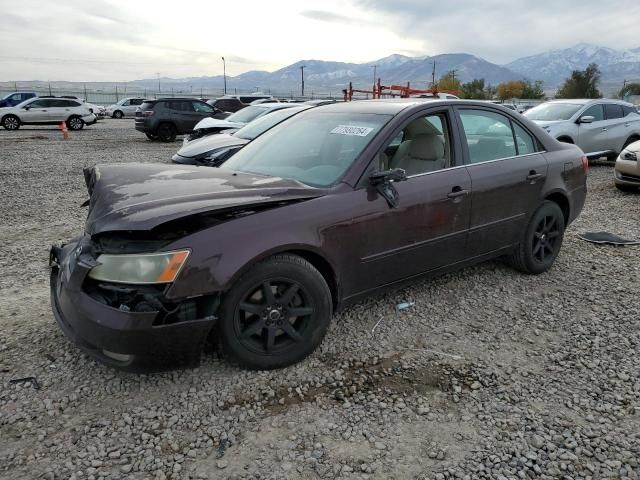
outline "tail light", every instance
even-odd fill
[[[146,110],[148,111],[143,111],[142,114],[145,117],[149,117],[153,115],[154,115],[155,112],[152,110]]]
[[[588,175],[589,169],[589,162],[587,157],[586,156],[582,156],[581,159],[581,164],[583,171],[585,175]]]

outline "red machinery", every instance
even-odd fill
[[[372,98],[394,97],[407,98],[413,95],[430,95],[435,96],[439,93],[448,93],[454,95],[458,95],[460,91],[454,90],[439,91],[435,85],[432,89],[412,89],[409,81],[405,86],[397,85],[385,86],[381,84],[380,78],[378,78],[377,83],[373,85],[373,90],[354,89],[351,81],[348,88],[343,90],[345,101],[351,101],[354,93],[363,93],[372,95]]]

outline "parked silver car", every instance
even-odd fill
[[[126,116],[135,117],[136,109],[141,106],[144,101],[144,98],[138,97],[132,97],[128,98],[124,98],[116,103],[106,108],[106,115],[115,118],[121,118]]]
[[[90,111],[89,107],[77,100],[63,98],[45,97],[36,97],[25,101],[13,107],[0,108],[0,122],[6,130],[16,130],[22,125],[42,125],[55,124],[64,121],[69,129],[78,130],[97,121],[96,115]]]
[[[640,139],[640,115],[632,104],[623,101],[599,99],[595,100],[581,99],[570,99],[546,102],[525,112],[525,116],[539,125],[552,136],[560,141],[578,145],[589,158],[598,158],[604,156],[613,159],[628,145]]]

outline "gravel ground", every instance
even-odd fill
[[[15,479],[190,479],[422,478],[565,479],[640,478],[640,247],[595,246],[576,239],[577,232],[606,230],[640,240],[640,195],[622,194],[613,187],[611,165],[592,165],[589,197],[582,215],[568,230],[559,260],[551,271],[538,277],[520,275],[500,262],[492,262],[365,301],[338,314],[321,348],[303,363],[277,372],[244,372],[214,352],[207,352],[200,368],[147,375],[124,374],[95,363],[67,341],[56,327],[49,306],[46,262],[48,245],[81,232],[85,211],[78,206],[87,198],[80,169],[86,164],[120,161],[167,161],[179,145],[152,143],[133,129],[131,120],[106,120],[62,141],[60,131],[42,126],[0,133],[0,193],[3,203],[0,236],[0,477]],[[393,306],[400,301],[416,302],[411,308],[397,313]],[[11,382],[12,378],[37,377],[37,385]]]

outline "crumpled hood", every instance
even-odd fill
[[[248,141],[248,140],[228,134],[221,133],[216,135],[210,135],[193,140],[183,144],[182,148],[178,151],[178,155],[189,158],[195,157],[210,151],[240,145],[245,145]]]
[[[166,222],[193,214],[231,209],[239,206],[262,205],[266,203],[312,198],[324,195],[326,191],[310,187],[293,180],[236,172],[226,169],[178,165],[129,163],[105,165],[86,168],[84,172],[90,199],[86,230],[91,235],[106,231],[149,230]]]
[[[225,120],[217,119],[209,117],[204,118],[195,125],[194,130],[202,129],[217,128],[221,129],[232,128],[240,128],[246,124],[242,122],[232,122]]]

